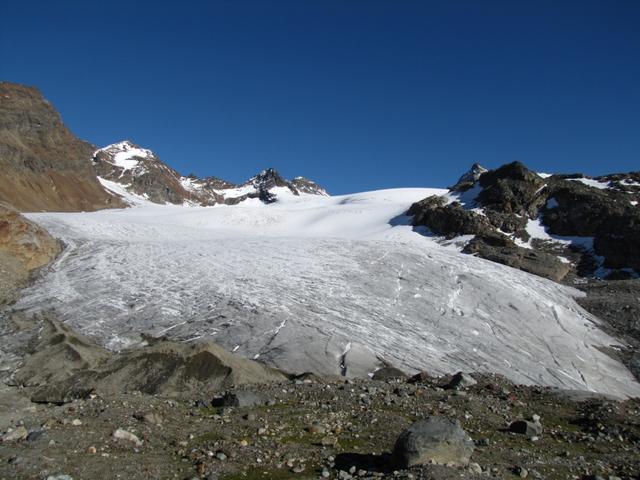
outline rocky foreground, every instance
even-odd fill
[[[32,349],[15,373],[8,376],[0,394],[0,478],[66,479],[103,478],[258,479],[373,478],[609,478],[637,478],[640,471],[640,399],[618,401],[607,396],[514,385],[498,375],[463,374],[434,378],[425,373],[409,378],[390,366],[377,371],[372,379],[350,381],[340,377],[290,376],[208,346],[184,346],[160,339],[149,339],[149,346],[121,354],[110,354],[55,321],[45,320],[43,324],[13,320],[16,331]]]

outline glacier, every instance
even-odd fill
[[[353,377],[368,375],[386,363],[411,372],[422,370],[435,374],[469,371],[501,373],[515,382],[600,392],[623,397],[640,395],[640,385],[623,365],[601,351],[621,343],[599,329],[599,320],[582,309],[574,300],[582,292],[514,269],[460,253],[456,246],[413,230],[403,213],[412,203],[432,194],[445,195],[447,190],[416,188],[384,190],[332,197],[281,195],[276,203],[267,206],[257,201],[231,206],[195,207],[141,203],[133,208],[85,213],[32,213],[26,215],[66,243],[63,255],[24,292],[16,308],[29,312],[53,310],[60,319],[114,351],[143,343],[142,333],[188,342],[211,340],[238,354],[292,372],[312,372]]]

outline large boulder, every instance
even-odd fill
[[[461,427],[458,421],[443,417],[433,416],[415,423],[401,433],[396,442],[393,453],[394,458],[400,467],[405,468],[427,463],[465,465],[468,463],[474,449],[474,442]]]

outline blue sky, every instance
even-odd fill
[[[378,1],[374,0],[167,2],[20,1],[0,4],[0,79],[37,86],[52,101],[74,133],[100,147],[126,138],[157,152],[161,158],[182,173],[219,176],[239,183],[269,165],[289,177],[304,174],[336,193],[406,186],[447,186],[475,161],[491,168],[517,159],[540,171],[584,172],[594,174],[640,169],[640,1]]]

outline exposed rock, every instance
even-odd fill
[[[470,375],[463,372],[457,372],[453,377],[451,381],[447,384],[445,388],[449,389],[453,389],[457,390],[467,388],[477,384],[477,381]]]
[[[61,246],[46,230],[26,218],[13,209],[0,205],[0,304],[12,302],[15,296],[15,292],[23,285],[32,271],[48,264],[61,252]]]
[[[391,366],[387,366],[379,369],[374,372],[372,379],[378,381],[385,381],[395,379],[406,379],[408,375],[401,370],[397,368]]]
[[[89,144],[78,139],[67,129],[51,104],[45,100],[37,89],[7,82],[0,82],[0,161],[0,200],[22,211],[89,211],[106,208],[124,206],[122,202],[103,189],[92,170],[90,159],[94,148]]]
[[[542,425],[538,422],[529,421],[525,420],[519,420],[512,422],[509,426],[509,431],[520,434],[523,434],[531,437],[540,435],[542,432]]]
[[[502,264],[557,281],[562,280],[571,270],[570,265],[559,260],[557,256],[543,252],[520,247],[504,235],[497,235],[489,235],[477,236],[468,243],[463,250],[464,253],[474,254],[487,260]]]
[[[447,238],[452,238],[461,235],[482,235],[491,233],[493,229],[487,218],[472,211],[464,209],[459,203],[455,202],[447,205],[442,197],[434,196],[433,195],[411,205],[407,213],[413,216],[412,226],[426,226],[432,232],[437,235],[441,235]]]
[[[427,463],[467,465],[474,449],[474,443],[462,428],[457,420],[453,420],[443,417],[432,416],[424,420],[418,421],[402,432],[396,442],[393,454],[395,459],[401,467],[406,468]]]
[[[468,172],[464,173],[452,187],[450,187],[450,190],[455,191],[465,191],[473,187],[475,183],[479,180],[482,174],[488,171],[487,169],[483,167],[478,163],[474,163]]]
[[[213,399],[212,405],[218,407],[237,407],[241,408],[246,407],[253,407],[265,405],[268,399],[261,394],[251,391],[245,391],[226,392],[222,397]]]

